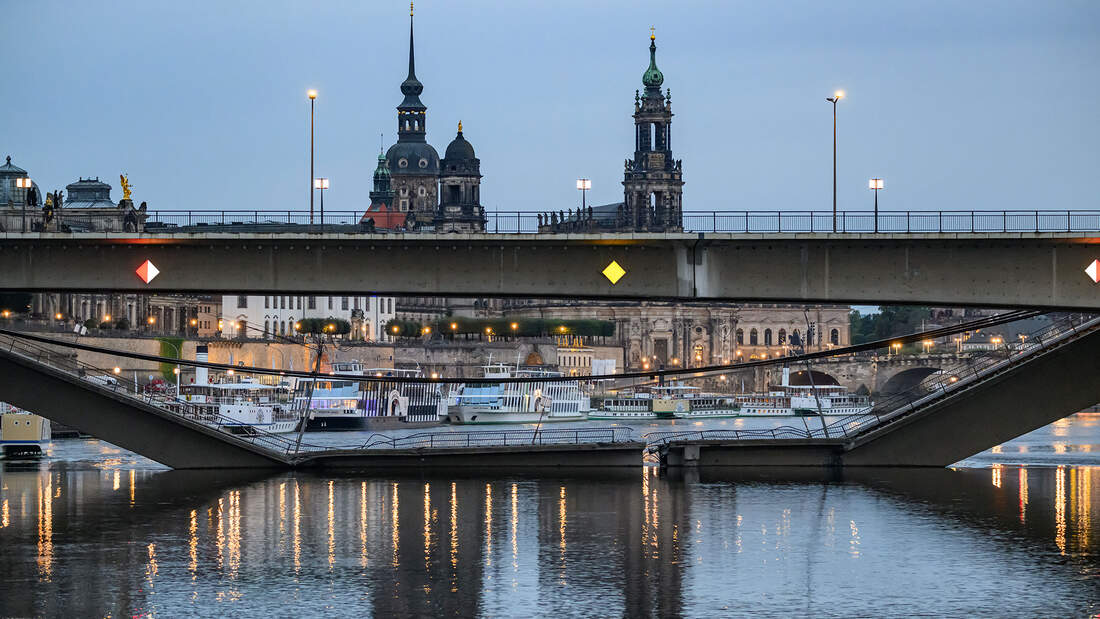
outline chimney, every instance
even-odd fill
[[[782,368],[782,380],[781,385],[785,387],[789,385],[790,369],[787,365]]]
[[[208,385],[208,368],[204,367],[196,367],[194,383],[196,385]],[[208,345],[201,344],[196,346],[196,355],[195,360],[198,362],[209,362],[208,351]]]

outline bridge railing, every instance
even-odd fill
[[[685,211],[682,215],[682,231],[688,233],[849,233],[868,234],[931,233],[1100,232],[1100,210],[948,210],[880,211],[876,217],[873,211],[859,210],[838,211],[834,219],[833,211],[808,211],[715,210],[711,211]],[[145,225],[146,232],[170,234],[210,231],[252,231],[268,229],[275,231],[322,231],[320,214],[316,210],[311,220],[309,211],[281,210],[150,210]],[[564,213],[565,224],[559,218],[551,224],[550,216],[534,212],[512,211],[497,211],[486,214],[485,232],[514,234],[561,233],[596,233],[617,228],[613,218],[587,217]],[[364,233],[372,231],[360,224],[364,210],[326,210],[323,230],[344,233]],[[451,232],[444,225],[434,232]]]
[[[402,436],[392,436],[384,434],[372,434],[361,443],[340,447],[312,445],[302,451],[319,451],[337,449],[350,449],[354,450],[373,449],[463,448],[498,446],[546,445],[568,444],[573,445],[588,443],[619,443],[632,440],[633,429],[626,427],[575,427],[567,428],[464,431],[425,432]]]

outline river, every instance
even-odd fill
[[[520,478],[505,471],[393,477],[350,474],[174,471],[98,440],[53,440],[44,458],[0,463],[0,616],[290,617],[295,616],[729,616],[733,615],[894,616],[910,615],[1083,616],[1100,612],[1100,510],[1091,488],[1100,489],[1100,414],[1078,414],[944,469],[765,470],[665,475],[653,468]],[[354,436],[309,435],[309,440],[353,442]],[[637,434],[666,426],[637,424]]]

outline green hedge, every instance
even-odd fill
[[[184,338],[175,337],[160,337],[155,338],[160,344],[159,356],[170,358],[180,359],[183,347]],[[165,362],[160,363],[160,370],[163,377],[170,383],[174,383],[175,379],[173,370],[177,365]]]
[[[299,320],[295,324],[295,329],[298,333],[305,334],[315,334],[345,335],[351,332],[351,323],[345,320],[332,317],[322,319],[318,318],[307,318]]]
[[[540,337],[563,335],[610,337],[615,335],[615,323],[611,321],[588,319],[503,318],[485,319],[463,318],[456,317],[436,321],[427,325],[411,321],[391,320],[386,323],[385,332],[390,336],[413,337],[423,335],[425,326],[429,327],[432,333],[447,335],[476,335],[483,336],[490,333],[495,336]]]

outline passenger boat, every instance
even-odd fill
[[[470,382],[456,385],[449,394],[447,421],[452,424],[542,423],[586,420],[591,407],[589,397],[583,393],[577,380],[568,380],[545,383],[521,382],[486,383]],[[540,368],[515,366],[500,363],[483,366],[483,377],[495,379],[524,378],[559,378],[563,373]]]
[[[44,418],[22,410],[6,403],[0,403],[0,452],[4,457],[37,456],[42,455],[42,444],[50,440],[50,421]]]
[[[772,385],[767,393],[742,394],[735,396],[744,416],[788,416],[811,415],[856,415],[869,413],[874,406],[869,397],[849,393],[845,387],[838,385],[791,385],[789,368],[783,368],[782,381],[780,385]]]
[[[179,399],[190,404],[182,409],[187,416],[191,416],[200,421],[228,429],[233,433],[244,434],[254,429],[272,433],[293,432],[298,426],[299,414],[291,408],[290,390],[286,387],[263,385],[251,379],[243,379],[231,382],[182,385],[180,389]]]
[[[424,376],[420,369],[368,368],[358,361],[332,363],[333,375],[349,375],[396,380],[359,380],[344,378],[305,378],[298,381],[295,397],[299,410],[305,410],[307,400],[309,412],[306,430],[332,431],[345,430],[380,430],[410,427],[427,427],[441,424],[446,412],[447,404],[440,384],[398,382],[399,378],[418,378]],[[312,384],[312,395],[308,391]]]
[[[697,387],[674,384],[673,385],[652,387],[645,391],[639,391],[625,395],[604,398],[595,409],[589,413],[589,419],[610,420],[681,419],[697,419],[734,417],[742,415],[738,404],[733,396],[701,393]]]
[[[180,410],[184,416],[208,425],[226,429],[235,434],[247,434],[257,430],[273,433],[284,433],[294,431],[298,426],[300,414],[292,408],[292,400],[289,388],[284,385],[265,385],[249,378],[213,383],[209,382],[209,370],[205,367],[196,367],[194,383],[181,386],[175,399],[181,403]],[[204,362],[208,361],[208,350],[204,344],[196,347],[196,361]]]

